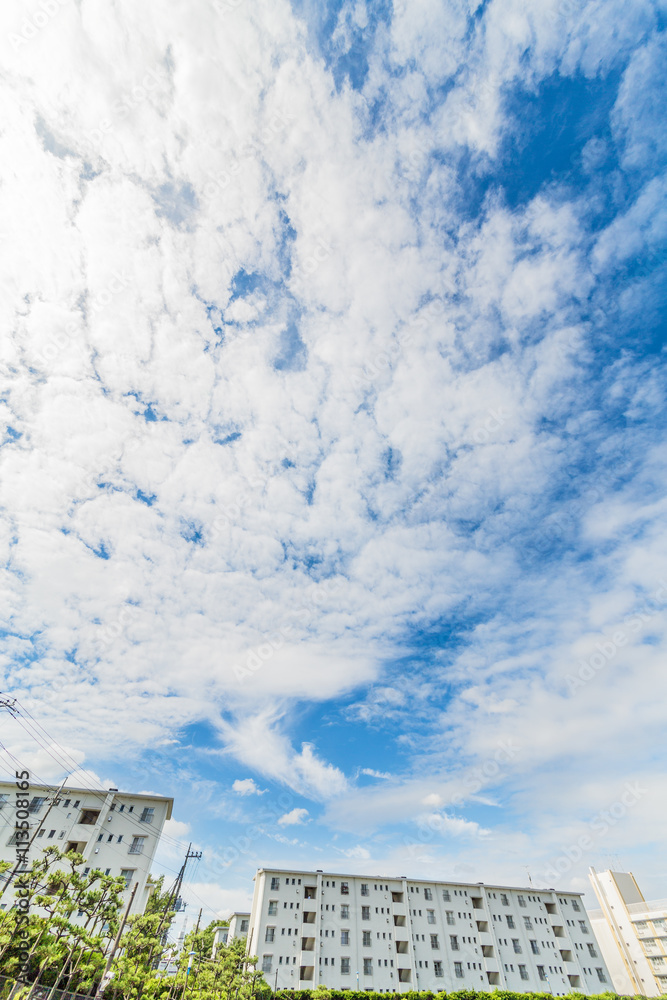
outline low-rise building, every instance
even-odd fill
[[[624,994],[636,994],[649,997],[667,995],[667,899],[646,901],[632,873],[608,871],[598,873],[591,867],[590,878],[601,908],[590,912],[590,919],[617,992]]]
[[[611,981],[579,893],[393,877],[365,876],[306,871],[259,869],[256,875],[254,897],[249,922],[247,952],[259,956],[258,968],[273,988],[331,987],[393,992],[420,990],[486,990],[489,986],[518,992],[539,991],[561,996],[574,990],[591,994],[611,989]]]
[[[50,786],[32,784],[27,792],[30,841],[28,856],[29,862],[48,846],[55,845],[64,851],[75,850],[84,856],[84,873],[98,867],[106,874],[125,877],[127,899],[134,884],[138,884],[131,911],[132,915],[143,912],[151,890],[148,883],[151,866],[165,821],[172,816],[173,798],[122,792],[114,788],[104,791],[65,787],[60,791]],[[16,783],[0,782],[0,858],[13,864],[17,859],[16,803]],[[10,909],[15,896],[12,880],[0,900],[0,909]],[[6,885],[7,876],[0,876],[0,887]]]

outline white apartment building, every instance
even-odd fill
[[[486,990],[490,986],[520,992],[539,991],[561,996],[575,990],[591,994],[611,989],[611,980],[590,925],[580,894],[501,886],[302,871],[259,869],[256,876],[246,951],[259,957],[258,967],[273,988],[331,987],[393,992],[417,990]]]
[[[250,918],[250,913],[246,912],[234,912],[230,917],[228,926],[216,928],[214,936],[213,958],[219,945],[225,945],[234,938],[246,939],[248,934]]]
[[[165,821],[172,816],[173,798],[120,792],[114,788],[104,791],[66,787],[59,792],[51,786],[32,784],[27,794],[31,842],[28,858],[30,862],[46,847],[56,845],[62,850],[76,850],[84,856],[83,872],[98,868],[107,874],[125,877],[127,900],[135,882],[138,886],[130,913],[142,913],[150,894],[147,882],[155,852]],[[16,862],[16,783],[0,782],[0,857],[12,863]],[[0,899],[0,908],[7,909],[14,903],[13,881]],[[0,886],[6,884],[0,875]]]
[[[667,899],[646,902],[632,873],[606,871],[598,874],[592,867],[589,876],[602,909],[590,912],[591,923],[599,942],[616,991],[625,994],[637,994],[649,997],[667,994]]]

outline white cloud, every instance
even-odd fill
[[[233,791],[242,796],[255,795],[260,795],[265,794],[266,790],[260,789],[252,778],[248,778],[244,779],[237,779],[233,782],[232,787]]]
[[[308,809],[302,808],[295,808],[277,819],[279,825],[284,826],[301,825],[305,823],[309,815]]]

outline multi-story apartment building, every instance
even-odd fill
[[[65,787],[59,793],[54,787],[31,784],[28,805],[30,836],[29,861],[36,857],[45,848],[54,844],[62,850],[76,850],[84,856],[83,872],[98,868],[107,874],[125,877],[127,899],[134,884],[139,883],[130,913],[142,913],[151,892],[147,882],[155,852],[165,821],[172,816],[173,798],[121,792],[114,788],[104,791]],[[16,860],[15,799],[17,789],[15,783],[0,782],[0,858],[13,864]],[[0,901],[0,909],[10,909],[14,899],[13,882],[9,883]],[[0,887],[6,884],[0,875]]]
[[[667,899],[646,902],[632,873],[607,871],[600,873],[591,868],[590,879],[602,909],[590,912],[591,923],[599,943],[617,993],[642,995],[646,997],[667,995]]]
[[[225,945],[234,938],[245,940],[248,934],[250,918],[250,913],[246,912],[234,912],[230,917],[228,926],[217,928],[214,935],[214,945],[213,952],[214,956],[219,945]]]
[[[593,934],[580,894],[501,886],[316,872],[258,869],[246,947],[249,954],[259,955],[259,968],[273,988],[314,987],[321,983],[332,988],[357,988],[382,992],[405,992],[413,990],[484,990],[491,986],[519,992],[548,991],[557,996],[572,992],[597,993],[611,988],[611,980]]]

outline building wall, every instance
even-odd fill
[[[574,989],[593,994],[609,989],[612,983],[579,894],[490,886],[308,872],[261,869],[257,872],[248,939],[248,953],[259,955],[258,967],[272,987],[297,988],[322,984],[335,988],[357,988],[388,992],[500,988],[519,992],[537,990],[563,995]]]
[[[617,992],[640,994],[647,996],[660,996],[667,993],[667,900],[653,902],[645,900],[632,874],[608,871],[599,874],[591,868],[590,879],[602,909],[591,913],[592,924],[608,966]]]
[[[125,874],[128,887],[124,896],[127,900],[135,882],[139,884],[130,913],[142,913],[149,897],[147,882],[155,852],[165,822],[171,815],[173,799],[159,796],[137,795],[114,790],[96,792],[85,789],[65,788],[56,800],[56,788],[32,784],[27,794],[30,801],[30,836],[34,838],[30,847],[29,860],[36,858],[47,847],[55,845],[62,850],[76,849],[85,857],[83,872],[96,867],[111,875]],[[16,785],[0,781],[0,858],[13,863],[17,859],[14,837]],[[15,896],[11,884],[0,900],[0,908],[9,909]]]

